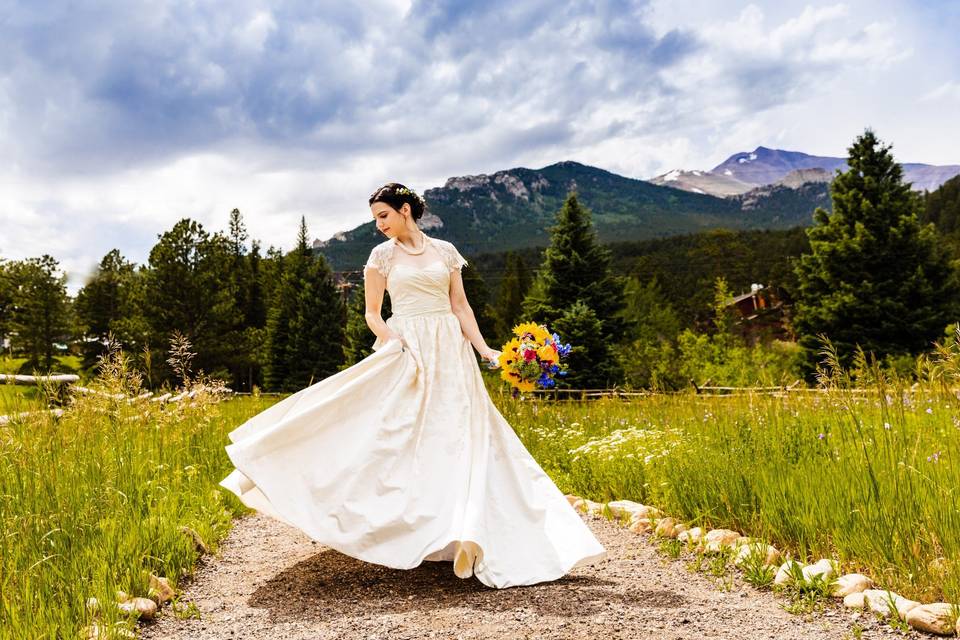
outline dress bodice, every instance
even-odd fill
[[[386,278],[386,288],[390,295],[392,314],[396,316],[406,316],[450,312],[451,308],[449,293],[450,277],[453,270],[462,268],[467,262],[450,242],[425,236],[425,240],[437,250],[433,254],[439,257],[423,265],[397,260],[397,252],[402,250],[397,248],[395,239],[388,240],[374,247],[365,266],[374,268]]]

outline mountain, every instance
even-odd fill
[[[651,179],[655,184],[667,184],[679,189],[724,197],[745,194],[754,188],[779,183],[789,186],[798,186],[805,173],[814,172],[811,176],[813,181],[831,180],[837,169],[846,170],[846,158],[815,156],[800,152],[775,149],[759,146],[753,152],[737,152],[709,171],[691,171],[675,170]],[[920,191],[935,189],[952,177],[960,174],[960,165],[946,165],[940,166],[917,163],[904,163],[903,167],[905,180],[912,183],[914,189]]]
[[[664,174],[651,178],[648,182],[662,186],[667,186],[696,193],[708,194],[722,197],[741,194],[754,189],[756,185],[746,183],[726,175],[697,170],[687,171],[676,169]]]
[[[757,186],[767,185],[776,182],[795,170],[812,169],[824,169],[832,175],[835,169],[845,167],[846,158],[837,158],[814,156],[799,152],[770,149],[759,145],[753,152],[743,152],[734,154],[722,163],[713,168],[710,172],[730,177],[740,181]]]
[[[815,202],[801,203],[802,197],[789,198],[789,188],[756,194],[748,202],[695,193],[625,177],[594,167],[570,161],[564,161],[539,169],[515,168],[494,173],[449,178],[444,185],[422,192],[432,214],[421,221],[421,226],[432,236],[452,241],[465,256],[548,245],[549,229],[568,192],[575,188],[582,203],[592,211],[594,227],[601,242],[653,239],[716,228],[737,229],[785,228],[810,224]],[[337,270],[360,269],[373,245],[384,239],[371,220],[353,229],[336,234],[328,240],[314,243]]]

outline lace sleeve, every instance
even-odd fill
[[[377,245],[372,249],[365,266],[376,269],[385,279],[390,269],[390,253],[385,250],[389,248],[382,245]]]
[[[454,270],[460,269],[468,263],[457,250],[453,244],[449,242],[444,242],[442,245],[445,263],[451,272]]]

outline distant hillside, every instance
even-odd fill
[[[452,241],[465,256],[547,245],[549,238],[549,229],[568,192],[575,188],[582,203],[592,210],[594,224],[601,242],[649,240],[717,228],[738,229],[788,228],[811,223],[813,209],[823,200],[819,193],[812,194],[809,202],[803,204],[804,192],[791,195],[784,191],[757,193],[745,200],[719,198],[656,185],[571,161],[565,161],[539,169],[516,168],[491,174],[450,178],[443,186],[426,190],[423,194],[433,214],[420,225],[431,235]],[[372,220],[314,245],[339,270],[360,269],[373,245],[384,239]]]
[[[644,241],[613,242],[607,245],[611,252],[614,272],[623,275],[635,275],[643,282],[656,277],[661,284],[665,299],[674,307],[685,327],[709,318],[715,278],[724,276],[735,293],[748,292],[752,283],[778,287],[788,298],[796,288],[791,260],[810,249],[804,226],[784,230],[748,230],[738,231],[714,230]],[[487,284],[491,294],[490,303],[496,299],[505,267],[505,254],[499,252],[476,255],[471,261]],[[531,247],[520,252],[530,269],[539,268],[544,247]]]
[[[960,258],[960,175],[947,181],[937,190],[927,193],[924,198],[924,222],[932,222],[944,237],[947,244],[953,251],[955,256]]]

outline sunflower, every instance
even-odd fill
[[[529,392],[535,389],[535,381],[520,381],[515,383],[516,388],[521,392]]]
[[[540,326],[532,322],[527,322],[516,325],[513,329],[513,333],[518,337],[522,337],[526,333],[530,333],[536,337],[541,330]]]
[[[520,339],[514,338],[505,343],[501,348],[501,352],[506,353],[514,354],[518,351],[521,344]]]

